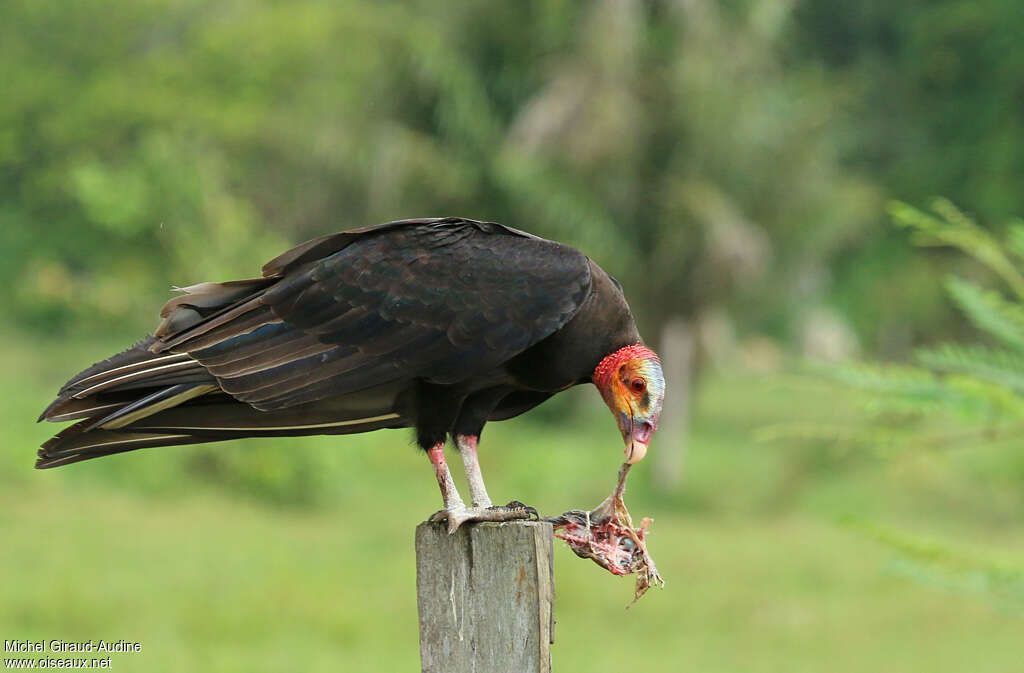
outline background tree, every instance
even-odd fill
[[[835,114],[832,85],[781,61],[789,5],[775,0],[761,0],[726,10],[703,0],[674,4],[620,0],[581,5],[537,2],[496,9],[489,3],[331,3],[309,0],[283,7],[267,2],[217,5],[171,0],[112,10],[103,0],[87,0],[69,11],[62,2],[11,3],[5,10],[4,58],[19,64],[4,111],[8,130],[4,154],[5,281],[20,279],[11,309],[22,320],[51,330],[132,320],[137,326],[171,283],[250,275],[253,263],[291,242],[349,226],[409,216],[455,213],[512,223],[585,249],[626,284],[645,333],[666,349],[678,391],[665,436],[684,437],[689,362],[696,362],[694,325],[739,307],[744,327],[791,337],[808,311],[824,301],[829,260],[840,245],[870,225],[877,198],[870,184],[843,171],[829,119]],[[679,459],[666,449],[665,482],[673,485]],[[54,243],[41,248],[34,232],[44,229]]]

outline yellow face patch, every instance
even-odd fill
[[[620,407],[628,408],[630,414],[633,418],[645,420],[656,426],[662,407],[665,390],[665,382],[660,362],[654,358],[635,358],[624,363],[619,369],[616,384],[616,397]]]

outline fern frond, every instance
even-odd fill
[[[992,290],[986,290],[968,281],[952,276],[946,280],[947,290],[953,300],[975,326],[1010,346],[1024,351],[1024,305],[1006,300],[1000,293]]]
[[[913,238],[918,245],[949,246],[958,248],[980,261],[1003,279],[1019,297],[1024,298],[1024,277],[1004,253],[1000,242],[965,215],[948,200],[939,198],[933,201],[932,208],[940,217],[931,216],[903,202],[891,202],[888,206],[888,212],[897,225],[915,230]]]
[[[1014,390],[1000,383],[987,381],[968,375],[952,375],[945,378],[945,384],[971,401],[970,405],[960,406],[959,411],[965,415],[978,416],[989,421],[1004,417],[1024,418],[1024,399]]]
[[[927,369],[903,365],[891,365],[860,363],[850,363],[824,370],[825,375],[838,381],[867,391],[923,401],[948,402],[960,402],[960,395],[948,389],[936,375]]]
[[[1005,401],[1001,397],[999,403],[994,402],[992,391],[949,377],[942,377],[927,369],[898,365],[875,365],[860,363],[843,365],[824,372],[826,376],[845,384],[873,393],[865,405],[865,411],[874,417],[897,416],[907,419],[917,417],[936,415],[945,415],[950,412],[973,417],[991,415],[1004,409]]]
[[[921,364],[937,371],[964,374],[1005,387],[1019,393],[1024,393],[1024,355],[1003,350],[994,350],[981,346],[962,346],[955,344],[945,344],[936,348],[916,350],[915,357]]]

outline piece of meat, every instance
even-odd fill
[[[647,517],[643,518],[639,527],[635,529],[623,499],[626,477],[631,466],[626,462],[620,469],[617,487],[599,506],[590,511],[570,510],[559,516],[545,518],[555,527],[555,536],[565,541],[573,552],[582,558],[588,558],[615,575],[636,574],[634,603],[654,584],[664,587],[664,582],[647,550],[645,540],[651,519]]]

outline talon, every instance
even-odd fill
[[[449,536],[454,535],[458,529],[462,522],[458,518],[454,517],[449,517],[448,522],[447,531]]]
[[[513,500],[507,504],[504,508],[499,507],[495,509],[505,509],[513,511],[521,511],[528,515],[527,518],[532,515],[536,521],[542,520],[538,512],[534,507],[528,506],[521,502],[516,500]]]
[[[428,518],[428,522],[433,523],[438,523],[447,521],[448,534],[451,535],[455,533],[462,523],[473,520],[472,510],[457,511],[439,510]]]

